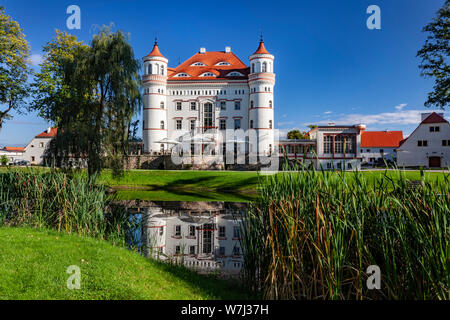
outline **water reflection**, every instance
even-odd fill
[[[243,261],[241,245],[241,233],[240,229],[242,214],[246,212],[247,204],[243,203],[217,202],[146,202],[133,209],[133,220],[143,222],[140,229],[132,234],[132,244],[141,247],[141,251],[145,256],[181,264],[200,273],[215,273],[223,275],[235,276],[239,274],[243,265]]]

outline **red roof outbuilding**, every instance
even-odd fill
[[[36,138],[52,138],[56,136],[57,132],[57,128],[50,128],[50,130],[43,131],[43,132],[37,135],[36,134]]]
[[[398,147],[403,139],[403,135],[402,131],[363,131],[361,135],[361,147],[364,148],[392,147]]]

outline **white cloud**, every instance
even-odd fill
[[[430,112],[430,110],[408,110],[406,111],[391,112],[387,112],[376,114],[371,114],[367,115],[361,114],[347,114],[335,119],[331,119],[319,121],[317,124],[323,125],[327,125],[329,122],[333,122],[338,125],[342,125],[345,124],[349,125],[361,123],[367,125],[382,125],[386,124],[409,125],[416,125],[420,123],[421,119],[421,112]]]
[[[328,111],[324,112],[324,114],[331,114],[333,112],[331,111]]]
[[[43,59],[42,55],[37,53],[35,53],[31,55],[31,64],[34,66],[38,66],[41,62],[42,64]]]
[[[401,103],[403,104],[400,104],[396,106],[395,107],[396,110],[400,111],[405,107],[408,105],[405,103]]]

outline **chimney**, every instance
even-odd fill
[[[51,127],[48,127],[47,132],[49,135],[51,131]]]
[[[206,52],[206,48],[202,47],[200,49],[200,53],[203,54]]]
[[[228,53],[232,52],[231,51],[231,47],[227,46],[225,48],[225,52]]]

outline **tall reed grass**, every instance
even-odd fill
[[[439,180],[430,180],[423,173],[420,184],[412,185],[401,171],[386,173],[378,178],[369,180],[359,172],[348,174],[342,172],[308,171],[298,167],[293,170],[274,175],[261,182],[261,199],[253,204],[243,224],[244,279],[248,287],[269,299],[450,299],[450,277],[449,242],[450,228],[450,187],[448,174]],[[366,283],[368,276],[366,272],[369,265],[378,265],[381,270],[381,289],[368,289]]]
[[[9,169],[0,173],[0,225],[25,226],[56,229],[61,232],[74,233],[110,240],[116,243],[125,244],[130,222],[128,212],[120,206],[113,203],[108,197],[104,186],[95,182],[95,177],[89,179],[85,176],[68,174],[61,171],[47,171],[36,169]]]

